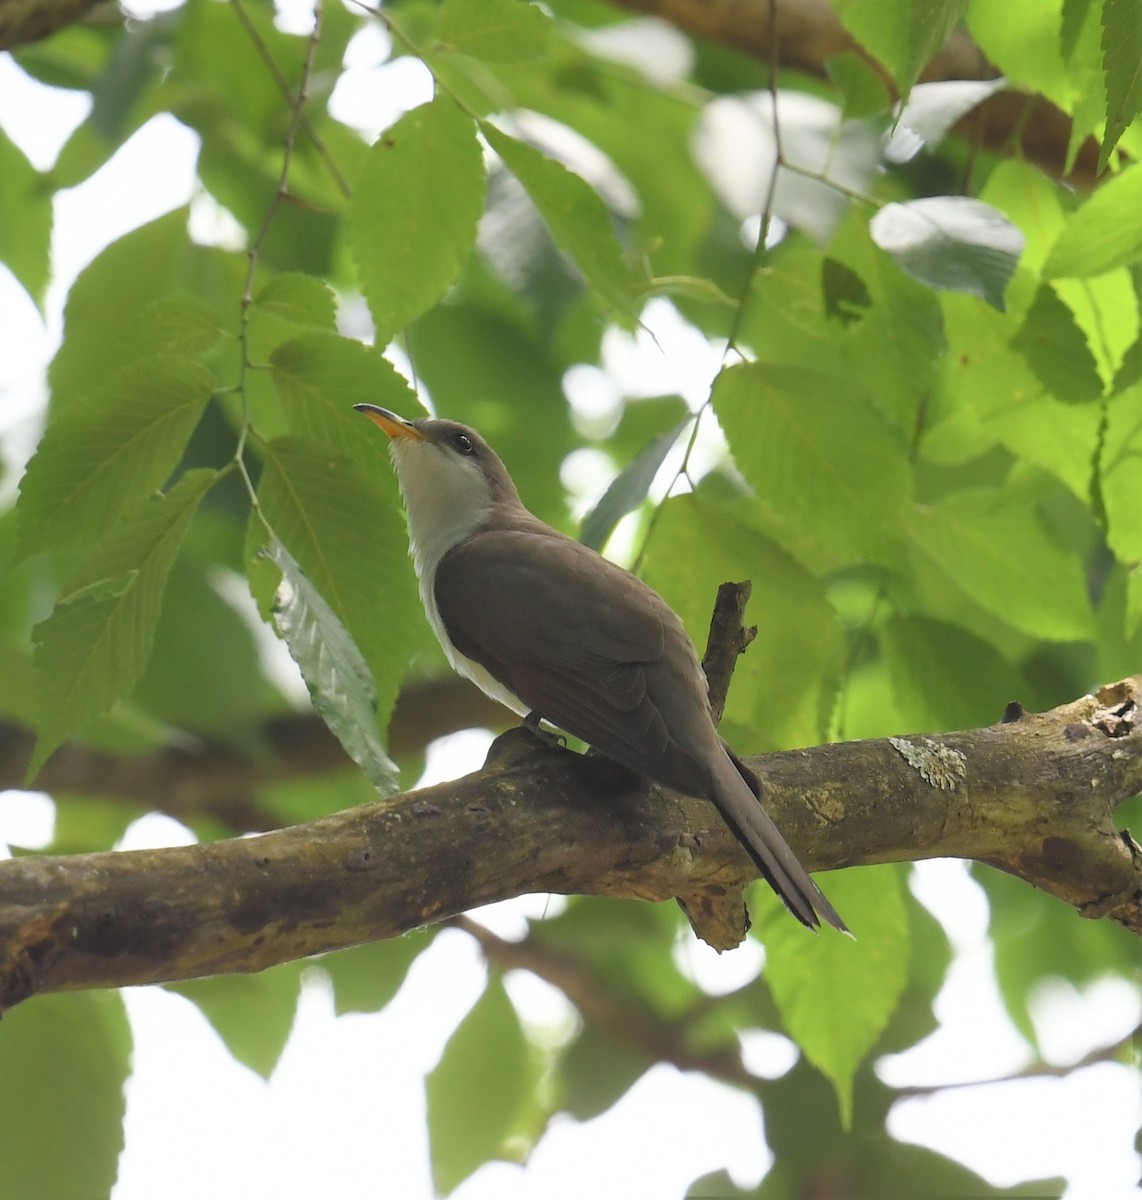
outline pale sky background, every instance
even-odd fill
[[[127,1089],[126,1147],[113,1200],[332,1196],[349,1200],[388,1196],[424,1200],[432,1195],[422,1085],[450,1034],[480,994],[486,973],[476,946],[460,931],[444,931],[416,963],[396,999],[381,1014],[334,1017],[330,988],[320,971],[310,972],[287,1049],[268,1083],[235,1061],[191,1002],[155,987],[125,992],[135,1040],[134,1072]],[[694,1177],[725,1167],[740,1185],[755,1186],[771,1163],[754,1099],[704,1078],[659,1065],[613,1108],[589,1123],[557,1118],[525,1167],[489,1163],[454,1193],[461,1200],[681,1198]],[[1054,1079],[965,1088],[896,1105],[888,1123],[893,1134],[954,1156],[999,1186],[1033,1176],[1065,1175],[1068,1200],[1121,1200],[1142,1195],[1134,1136],[1142,1116],[1137,1074],[1113,1063]],[[0,442],[15,472],[0,484],[11,489],[41,427],[45,369],[60,337],[62,302],[74,277],[109,241],[193,197],[196,136],[167,116],[147,124],[107,166],[83,185],[56,197],[52,284],[45,320],[0,265]],[[993,979],[984,894],[958,862],[933,862],[915,868],[913,890],[944,924],[957,952],[936,1008],[942,1027],[913,1051],[881,1059],[878,1070],[893,1085],[927,1086],[1010,1074],[1028,1062],[1028,1051],[1007,1018]],[[577,405],[603,404],[637,379],[665,375],[700,402],[719,358],[662,302],[645,317],[664,349],[618,334],[607,338],[609,379],[586,367],[567,382]],[[1066,1064],[1125,1035],[1140,1020],[1139,996],[1123,983],[1109,980],[1080,991],[1062,983],[1044,990],[1033,1006],[1043,1048],[1052,1063]],[[86,99],[36,85],[0,54],[0,124],[41,170],[87,111]],[[376,70],[380,35],[371,29],[354,40],[349,58],[362,64],[339,90],[338,104],[378,129],[430,94],[423,68],[407,60]],[[679,965],[713,993],[739,986],[760,970],[764,951],[755,943],[720,957],[685,933],[676,948]],[[53,808],[46,796],[0,793],[0,856],[7,841],[33,847],[50,841]],[[565,1037],[574,1015],[560,994],[527,974],[512,972],[506,985],[526,1024]],[[479,766],[490,735],[476,731],[444,739],[431,749],[425,782],[455,777]],[[524,916],[559,912],[560,898],[532,897],[480,911],[479,917],[503,936],[521,936]],[[765,1034],[748,1044],[750,1067],[776,1078],[796,1061],[791,1042]],[[152,814],[131,826],[123,846],[175,844],[192,836],[172,819]],[[597,462],[569,472],[584,490],[597,485]],[[210,205],[200,203],[196,221],[222,229]]]

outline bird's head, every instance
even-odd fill
[[[409,520],[409,530],[414,556],[423,553],[434,560],[484,524],[497,504],[520,504],[515,487],[502,461],[474,429],[450,420],[423,418],[410,421],[379,406],[358,403],[354,407],[380,427],[390,439],[390,450]]]

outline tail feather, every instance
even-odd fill
[[[762,875],[796,918],[810,929],[818,929],[821,919],[841,932],[850,933],[844,922],[802,865],[760,803],[760,789],[756,775],[725,745],[725,755],[711,775],[711,798],[732,831],[747,851]]]

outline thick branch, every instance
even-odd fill
[[[709,803],[645,785],[608,762],[541,746],[520,730],[498,740],[484,769],[455,782],[397,796],[263,836],[169,849],[56,857],[31,856],[0,863],[0,1009],[39,991],[139,984],[219,973],[257,971],[271,964],[396,934],[482,904],[531,892],[580,893],[682,901],[701,936],[722,949],[737,943],[743,930],[722,918],[754,872]],[[1136,676],[1040,716],[1021,714],[987,729],[935,736],[843,743],[750,759],[761,779],[768,808],[808,867],[817,869],[944,856],[974,858],[1015,874],[1094,917],[1107,917],[1142,934],[1142,850],[1112,823],[1115,805],[1142,790],[1142,676]]]

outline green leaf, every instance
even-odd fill
[[[869,227],[874,241],[908,274],[931,288],[965,292],[985,300],[999,311],[1004,311],[1004,291],[1017,265],[1024,243],[1022,232],[993,207],[975,199],[953,196],[942,196],[888,204],[873,217]]]
[[[1136,165],[1123,171],[1103,184],[1068,218],[1043,267],[1044,278],[1089,278],[1142,259],[1142,222],[1137,217],[1142,208],[1142,168]]]
[[[318,963],[329,974],[334,989],[336,1014],[341,1015],[351,1012],[375,1012],[383,1009],[398,992],[417,956],[430,945],[436,932],[433,927],[413,931],[400,937],[353,947],[323,956]]]
[[[763,976],[780,1010],[785,1027],[809,1060],[831,1080],[837,1095],[843,1125],[848,1129],[852,1120],[852,1086],[856,1071],[886,1028],[907,983],[911,949],[901,867],[885,866],[819,876],[823,889],[854,931],[856,942],[827,930],[814,938],[781,910],[780,900],[760,888],[753,893],[754,931],[766,945],[766,959]]]
[[[388,453],[388,442],[353,409],[354,404],[362,402],[375,403],[410,418],[420,414],[423,408],[405,380],[374,347],[333,334],[310,333],[277,346],[271,357],[274,384],[292,433],[329,447],[364,464],[386,482],[393,478]],[[388,523],[403,538],[403,530],[398,530],[399,520]],[[395,504],[395,485],[390,490]]]
[[[165,985],[168,990],[184,996],[198,1007],[224,1042],[234,1058],[266,1079],[270,1077],[284,1049],[294,1022],[299,997],[302,963],[285,963],[253,975],[227,975],[186,981]]]
[[[688,417],[654,439],[616,476],[594,508],[584,519],[579,539],[594,550],[601,551],[620,520],[635,509],[644,501],[661,466],[683,430],[690,424],[692,418]]]
[[[51,187],[45,177],[40,175],[19,148],[0,130],[0,179],[4,180],[0,192],[0,258],[38,306],[42,302],[49,278],[52,219]]]
[[[738,465],[754,489],[778,538],[799,558],[821,559],[831,566],[866,560],[891,564],[899,559],[900,542],[906,523],[911,483],[903,442],[851,382],[784,365],[742,364],[723,371],[714,383],[713,404]]]
[[[179,209],[144,225],[107,246],[80,274],[69,290],[64,315],[64,339],[48,371],[53,407],[63,408],[90,393],[94,382],[115,374],[122,365],[118,357],[118,345],[134,331],[140,312],[179,289],[192,252],[187,230],[187,210]]]
[[[411,111],[383,133],[370,151],[354,190],[349,215],[349,240],[362,287],[375,322],[377,345],[385,345],[393,335],[439,300],[456,279],[475,242],[478,221],[483,212],[485,185],[484,165],[473,122],[446,96]]]
[[[40,737],[29,774],[33,774],[65,737],[86,722],[105,713],[139,681],[147,663],[167,579],[195,510],[217,478],[217,472],[201,470],[187,473],[167,495],[153,500],[113,530],[68,578],[52,614],[34,628],[35,665],[41,701]]]
[[[547,50],[551,21],[539,8],[522,0],[445,0],[440,12],[438,35],[447,48],[490,62],[526,62],[542,57]]]
[[[1068,403],[1085,403],[1100,398],[1103,393],[1103,385],[1086,337],[1076,322],[1074,314],[1049,284],[1042,284],[1036,291],[1035,299],[1011,345],[1024,356],[1045,388],[1057,398]]]
[[[835,0],[835,7],[847,31],[889,70],[902,96],[906,97],[924,67],[943,46],[948,36],[968,7],[968,0],[907,0],[888,6],[876,0]]]
[[[124,1086],[130,1069],[131,1035],[121,997],[113,991],[38,996],[6,1013],[0,1031],[0,1148],[0,1193],[8,1200],[85,1200],[109,1195],[116,1181],[119,1157],[123,1147]]]
[[[1104,0],[1102,8],[1102,51],[1106,83],[1107,117],[1106,132],[1101,146],[1097,168],[1100,173],[1105,169],[1111,153],[1123,133],[1142,109],[1142,22],[1136,0]]]
[[[556,243],[571,259],[590,287],[606,304],[633,319],[638,317],[622,250],[614,234],[609,213],[599,194],[578,175],[531,146],[502,132],[488,122],[481,122],[480,130],[492,148],[525,189],[546,223]]]
[[[433,1179],[438,1192],[446,1195],[484,1163],[499,1156],[523,1109],[530,1083],[528,1047],[516,1013],[499,979],[491,978],[483,994],[449,1040],[439,1063],[426,1078],[427,1109]]]
[[[935,423],[922,442],[924,457],[936,461],[956,461],[982,453],[997,440],[1017,455],[1058,476],[1085,504],[1088,500],[1092,465],[1099,439],[1100,412],[1098,405],[1067,405],[1047,394],[1024,356],[1011,351],[1012,323],[1009,318],[964,296],[946,295],[941,300],[947,344],[937,388],[952,406],[943,424]],[[966,438],[966,447],[954,445],[955,435]]]
[[[645,556],[645,576],[681,616],[700,650],[704,647],[718,585],[725,580],[752,579],[753,589],[747,620],[757,621],[757,635],[740,661],[727,699],[726,722],[749,732],[749,741],[738,739],[740,752],[813,744],[822,740],[846,650],[844,633],[822,583],[765,536],[736,518],[735,513],[709,503],[700,493],[666,500]]]
[[[966,594],[1016,628],[1049,641],[1083,641],[1093,635],[1093,616],[1079,560],[1048,537],[1034,510],[1025,504],[1004,506],[1000,495],[986,489],[957,492],[930,506],[916,509],[912,530],[912,552],[915,557],[931,559]]]
[[[99,540],[110,524],[161,486],[174,470],[214,388],[214,377],[204,368],[189,359],[163,355],[130,364],[82,404],[65,407],[54,415],[22,480],[19,501],[21,557],[47,550],[85,549]]]
[[[867,60],[854,50],[846,50],[825,60],[826,73],[842,95],[841,114],[842,120],[861,119],[887,112],[892,102],[884,82]]]
[[[274,624],[301,671],[318,714],[382,795],[390,793],[394,788],[399,770],[387,755],[378,727],[376,690],[367,665],[346,629],[280,542],[273,541],[268,553],[283,575],[273,616]]]
[[[336,300],[328,284],[319,278],[297,272],[286,272],[276,276],[260,290],[254,299],[253,314],[269,314],[298,327],[333,330],[336,318]]]
[[[958,626],[923,616],[896,615],[890,617],[881,635],[881,644],[898,703],[908,722],[899,733],[980,728],[997,722],[1007,703],[1024,695],[1026,686],[1018,671],[1007,662],[995,647]]]
[[[120,365],[157,355],[172,355],[194,358],[206,352],[218,342],[223,332],[221,320],[216,312],[190,295],[175,294],[160,298],[137,315],[136,320],[118,342],[116,360]]]
[[[1117,558],[1124,563],[1139,562],[1142,558],[1142,434],[1142,380],[1109,401],[1106,416],[1106,430],[1100,460],[1101,489],[1108,522],[1107,541]],[[1137,575],[1142,581],[1142,568],[1136,568]]]

